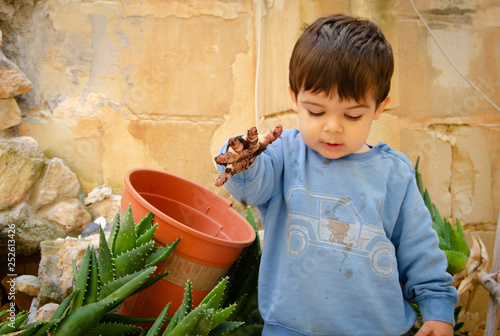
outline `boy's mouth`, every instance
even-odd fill
[[[338,149],[342,148],[342,144],[336,143],[330,143],[324,142],[323,144],[326,149],[329,150],[340,150]]]

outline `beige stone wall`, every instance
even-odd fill
[[[24,115],[18,133],[36,138],[46,155],[63,158],[77,175],[85,192],[103,183],[111,185],[117,194],[123,189],[123,177],[130,168],[143,167],[159,169],[184,177],[229,197],[226,191],[212,186],[217,176],[212,160],[224,140],[256,124],[265,131],[279,122],[288,127],[297,126],[287,89],[288,58],[303,25],[324,14],[336,12],[369,17],[380,24],[393,46],[396,57],[396,69],[391,92],[392,102],[382,119],[374,125],[370,142],[385,141],[404,152],[414,161],[420,156],[424,183],[443,216],[460,219],[465,228],[478,231],[492,253],[497,218],[500,208],[500,119],[499,104],[500,6],[496,1],[450,0],[420,0],[415,4],[439,43],[435,42],[408,0],[373,1],[323,0],[233,0],[229,1],[203,0],[113,0],[40,0],[19,2],[0,13],[7,18],[2,25],[5,53],[19,65],[33,83],[33,91],[17,99]],[[485,318],[486,296],[481,288],[472,308]],[[443,49],[455,66],[444,56]]]
[[[499,59],[500,43],[499,4],[494,2],[460,1],[417,1],[417,7],[444,51],[453,62],[453,66],[418,17],[408,1],[400,1],[398,8],[399,58],[400,74],[400,106],[389,113],[399,119],[401,149],[413,160],[420,156],[424,182],[437,206],[443,215],[453,219],[458,218],[466,229],[476,232],[484,242],[492,259],[496,227],[500,206],[500,112]],[[488,294],[481,286],[474,299],[471,310],[478,313],[476,325],[484,324],[486,317]],[[482,335],[481,331],[471,334]],[[475,84],[475,89],[468,80]],[[488,102],[484,95],[493,102]]]
[[[253,90],[255,59],[254,1],[78,1],[46,0],[37,2],[32,11],[32,30],[37,33],[17,38],[16,47],[20,57],[24,58],[24,71],[35,82],[33,92],[27,95],[23,105],[26,117],[19,129],[20,134],[36,137],[45,153],[63,158],[79,176],[82,186],[87,192],[97,185],[105,183],[111,185],[116,192],[122,192],[124,174],[133,167],[146,167],[164,170],[184,177],[207,186],[216,178],[210,146],[215,131],[231,119],[238,122],[232,126],[235,131],[245,118],[253,119]]]

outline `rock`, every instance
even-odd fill
[[[15,296],[14,301],[20,312],[21,311],[28,311],[30,308],[33,297],[22,292],[16,292]]]
[[[0,138],[6,138],[4,139],[16,137],[18,136],[18,131],[16,127],[10,127],[12,128],[3,129],[5,130],[0,130]]]
[[[0,211],[0,253],[5,254],[7,250],[9,233],[15,232],[16,240],[16,255],[29,255],[38,251],[40,242],[44,240],[52,240],[66,236],[66,231],[64,227],[59,224],[38,218],[28,203],[22,202],[9,211]]]
[[[62,293],[66,296],[70,294],[72,290],[74,276],[73,273],[72,262],[74,261],[78,267],[89,244],[93,244],[97,248],[99,243],[98,236],[96,234],[97,239],[91,240],[86,239],[82,240],[66,240],[58,253],[57,260],[57,267],[61,274],[58,280],[58,285]]]
[[[40,293],[41,283],[37,276],[29,275],[21,275],[16,278],[15,281],[16,290],[20,292],[24,293],[32,297],[36,296]]]
[[[68,240],[62,240],[45,241],[41,242],[40,246],[41,260],[40,260],[38,276],[42,284],[41,289],[36,301],[40,307],[48,303],[61,303],[68,294],[67,292],[67,288],[63,291],[59,285],[62,271],[58,264],[59,264],[59,252]],[[72,283],[71,281],[68,285],[71,290]]]
[[[464,322],[463,327],[458,331],[461,333],[466,333],[469,335],[484,335],[485,321],[480,318],[479,313],[466,312],[462,309],[456,322]],[[473,333],[479,331],[479,333],[475,334]]]
[[[54,203],[57,199],[74,198],[78,198],[80,191],[80,184],[76,176],[69,168],[61,158],[54,158],[49,161],[44,175],[38,186],[34,203],[34,207],[37,209],[43,206]]]
[[[40,242],[40,249],[41,259],[39,264],[38,277],[42,283],[42,287],[41,291],[38,296],[39,300],[47,295],[43,291],[43,283],[49,281],[56,282],[61,274],[61,270],[57,267],[58,263],[58,253],[61,248],[64,244],[66,240],[55,240],[47,241],[49,240]]]
[[[8,98],[6,99],[0,99],[0,131],[2,131],[20,124],[22,119],[21,112],[15,99],[16,98]]]
[[[65,297],[62,292],[56,281],[50,280],[42,282],[42,286],[38,298],[39,304],[42,306],[48,303],[61,303]]]
[[[44,240],[52,240],[70,235],[77,236],[85,226],[91,221],[91,217],[80,200],[81,188],[76,176],[61,159],[55,158],[48,160],[40,149],[36,141],[29,137],[15,137],[11,138],[0,138],[0,254],[6,251],[9,233],[15,230],[16,240],[16,252],[21,255],[28,255],[37,251],[40,242]]]
[[[42,284],[41,290],[37,297],[33,302],[33,308],[35,309],[49,303],[61,303],[73,290],[74,277],[73,274],[73,262],[79,266],[87,248],[91,244],[97,248],[99,244],[99,235],[94,235],[84,239],[69,238],[56,240],[52,241],[43,241],[40,245],[41,258],[39,266],[38,277]]]
[[[63,201],[56,204],[46,211],[43,217],[48,220],[53,221],[63,226],[65,230],[67,235],[78,232],[78,233],[91,221],[91,217],[89,213],[85,210],[81,202],[77,199],[68,199],[70,200]]]
[[[89,205],[103,200],[108,197],[112,195],[112,190],[110,186],[108,185],[102,185],[94,188],[88,195],[84,201],[84,205]]]
[[[18,203],[23,199],[42,173],[45,166],[45,157],[39,147],[37,142],[31,137],[15,137],[17,138],[0,139],[0,211],[13,206]]]
[[[121,195],[111,195],[103,200],[89,205],[88,209],[92,216],[91,218],[104,217],[108,224],[108,226],[112,225],[114,219],[117,214],[121,214],[123,212],[121,208]]]
[[[99,224],[95,222],[90,222],[84,229],[81,234],[81,237],[86,237],[94,234],[99,233]]]
[[[16,96],[30,92],[33,88],[33,84],[21,70],[0,51],[0,98],[12,98]]]
[[[48,321],[52,316],[59,306],[59,304],[53,303],[47,303],[39,308],[36,313],[34,320],[34,322],[39,321],[45,320]]]

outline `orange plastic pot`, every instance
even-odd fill
[[[199,185],[182,178],[157,170],[139,168],[129,171],[125,178],[125,189],[120,203],[124,210],[131,205],[136,224],[151,211],[154,215],[153,223],[159,223],[154,238],[159,245],[167,245],[182,236],[173,253],[163,262],[158,265],[157,273],[168,271],[168,275],[153,285],[126,300],[118,313],[138,317],[157,317],[165,306],[170,302],[169,315],[173,315],[182,302],[186,280],[190,280],[192,284],[193,306],[197,305],[226,274],[232,264],[237,260],[244,248],[252,243],[256,236],[253,228],[246,219],[236,212],[228,200]]]

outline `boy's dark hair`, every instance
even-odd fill
[[[357,18],[337,14],[321,18],[306,28],[295,44],[289,64],[289,79],[290,85],[296,97],[301,89],[316,93],[323,92],[328,95],[336,92],[341,100],[352,99],[358,102],[364,102],[370,92],[378,106],[387,96],[390,89],[390,83],[394,67],[392,48],[377,25],[367,19]]]

